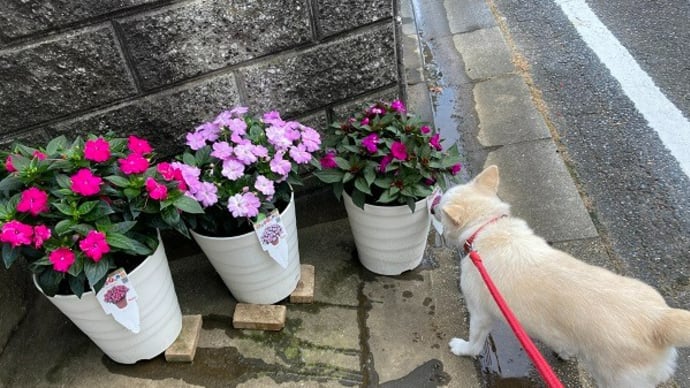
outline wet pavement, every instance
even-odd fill
[[[163,356],[133,365],[120,365],[111,361],[44,298],[36,296],[33,308],[0,357],[0,386],[15,387],[192,387],[334,387],[338,386],[387,387],[542,387],[539,377],[515,339],[504,325],[498,324],[478,360],[455,357],[446,345],[453,336],[467,337],[467,314],[459,291],[458,252],[441,246],[432,230],[423,263],[418,268],[399,276],[378,276],[361,267],[341,204],[319,195],[298,198],[297,215],[301,263],[315,266],[315,299],[313,304],[284,304],[287,308],[286,328],[278,332],[233,329],[232,316],[236,302],[204,256],[190,242],[170,241],[167,247],[171,269],[183,314],[201,314],[204,322],[193,363],[166,363]],[[513,64],[511,51],[487,3],[482,0],[459,1],[415,0],[401,2],[400,16],[409,109],[435,122],[449,142],[458,143],[465,158],[465,180],[489,164],[499,164],[503,184],[499,194],[512,205],[514,214],[527,220],[534,229],[557,247],[598,264],[609,262],[597,233],[520,71]],[[591,383],[575,362],[558,361],[548,349],[542,349],[545,356],[567,387],[588,387]],[[313,214],[313,201],[319,201],[334,214],[331,218]]]

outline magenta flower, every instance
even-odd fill
[[[429,142],[430,145],[437,150],[440,151],[442,150],[442,147],[440,143],[440,134],[437,133],[433,135]]]
[[[84,254],[95,262],[97,262],[106,254],[110,251],[110,248],[106,241],[106,236],[104,233],[93,230],[88,232],[85,238],[80,241],[79,244],[80,249],[84,252]]]
[[[379,136],[375,133],[371,133],[361,140],[361,143],[364,148],[370,153],[375,153],[379,150],[378,149],[377,145],[379,141]]]
[[[15,172],[17,171],[15,167],[13,166],[12,161],[12,155],[8,155],[5,161],[5,169],[9,172]]]
[[[269,164],[271,171],[272,171],[284,177],[288,175],[292,168],[291,163],[287,160],[283,159],[283,153],[279,151],[274,157]]]
[[[38,160],[45,160],[47,157],[47,155],[41,151],[35,150],[32,155],[32,156]]]
[[[37,249],[41,248],[44,242],[50,238],[52,234],[51,230],[45,225],[41,224],[34,227],[33,230],[33,239],[34,247]]]
[[[0,241],[4,243],[10,243],[14,247],[22,245],[28,245],[32,243],[33,229],[31,226],[16,220],[12,220],[2,225],[0,232]]]
[[[406,146],[401,142],[397,141],[392,144],[391,149],[391,153],[393,157],[394,158],[400,160],[406,160],[408,155],[407,156],[407,151]]]
[[[84,147],[84,155],[85,159],[100,163],[108,160],[111,155],[109,142],[102,138],[98,138],[98,139],[86,141]]]
[[[161,162],[156,166],[157,170],[166,181],[170,181],[174,179],[176,175],[176,171],[179,171],[170,164],[171,163],[165,162]]]
[[[385,172],[387,167],[393,159],[393,156],[389,154],[383,157],[380,163],[379,170],[379,172],[383,173]]]
[[[420,130],[422,134],[427,134],[431,132],[431,128],[425,125],[421,127]]]
[[[370,121],[371,120],[367,117],[365,117],[360,121],[360,125],[364,126],[369,125]]]
[[[337,164],[335,160],[335,156],[336,156],[335,152],[332,151],[327,153],[320,159],[320,163],[323,168],[327,169],[336,168]]]
[[[136,137],[137,136],[130,135],[128,139],[128,147],[131,152],[136,154],[143,155],[151,153],[153,150],[149,144],[147,140]]]
[[[83,168],[71,177],[71,187],[70,187],[72,191],[83,196],[89,196],[97,194],[100,190],[100,185],[102,184],[102,180],[100,177],[96,176],[87,168]]]
[[[133,153],[122,159],[118,159],[118,162],[123,173],[127,175],[142,173],[146,171],[149,166],[149,161],[140,154],[136,153]]]
[[[254,194],[250,192],[242,194],[238,193],[228,199],[228,209],[235,218],[244,217],[253,217],[257,215],[261,203],[258,197]]]
[[[75,260],[75,256],[73,252],[69,248],[65,247],[60,247],[53,251],[49,255],[49,260],[53,265],[53,269],[58,272],[66,273],[74,262]]]
[[[461,163],[454,164],[456,165],[451,166],[450,171],[452,175],[456,175],[461,171],[462,167]]]
[[[165,185],[158,182],[152,177],[147,177],[145,182],[145,186],[148,193],[151,198],[155,200],[161,200],[161,201],[166,199],[168,194],[167,188]]]
[[[268,179],[262,175],[258,175],[255,184],[255,188],[263,194],[267,196],[272,196],[275,192],[274,182]]]
[[[22,212],[27,212],[36,217],[40,213],[48,211],[48,194],[40,189],[32,187],[21,193],[20,199],[17,205],[17,211]]]
[[[400,113],[405,113],[406,111],[406,109],[404,103],[400,100],[396,100],[391,103],[391,109],[392,109]]]

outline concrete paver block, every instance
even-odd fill
[[[315,268],[313,265],[303,264],[301,266],[301,276],[297,286],[290,296],[290,303],[313,303],[314,299],[315,279]]]
[[[467,75],[474,80],[479,80],[486,79],[514,72],[515,68],[511,60],[511,55],[500,30],[498,27],[493,27],[455,35],[453,37],[453,41],[456,48],[462,55],[463,60],[465,64]]]
[[[285,326],[286,316],[286,307],[282,305],[272,305],[250,304],[238,303],[235,308],[233,319],[233,327],[237,329],[251,329],[273,331],[279,331]]]
[[[202,325],[202,315],[184,315],[182,318],[182,329],[177,339],[165,352],[165,358],[167,362],[192,362],[195,356]]]

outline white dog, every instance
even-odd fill
[[[531,230],[524,220],[509,216],[509,206],[497,197],[499,180],[498,167],[490,166],[468,184],[453,187],[444,194],[435,212],[443,224],[445,240],[462,247],[470,237],[488,272],[508,304],[530,336],[540,340],[564,358],[575,356],[592,375],[601,387],[621,388],[626,387],[634,388],[653,387],[671,377],[675,368],[677,354],[675,346],[690,346],[690,311],[669,307],[657,291],[640,281],[615,274],[602,268],[587,264],[551,247]],[[470,316],[469,341],[453,338],[449,343],[452,353],[461,356],[475,356],[479,354],[495,320],[504,318],[474,265],[466,255],[461,262],[461,287]]]

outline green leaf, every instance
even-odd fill
[[[392,177],[384,176],[385,177],[380,177],[374,180],[374,185],[381,188],[386,189],[390,188],[392,183],[394,179]]]
[[[18,172],[22,173],[30,164],[31,160],[21,155],[17,154],[13,154],[12,157],[12,164],[16,169]]]
[[[55,138],[50,141],[49,142],[46,147],[46,152],[48,155],[52,155],[56,154],[59,150],[64,149],[67,144],[67,140],[65,136],[63,135],[62,135]]]
[[[16,260],[20,255],[20,249],[14,248],[9,244],[2,244],[2,256],[5,268],[9,269],[10,267]]]
[[[48,296],[54,296],[58,291],[60,282],[64,279],[64,275],[60,273],[55,271],[50,267],[44,267],[41,273],[37,273],[37,282],[42,291]]]
[[[56,202],[52,205],[56,208],[63,214],[69,216],[74,216],[74,209],[70,206],[69,205],[64,203],[65,202]]]
[[[130,180],[124,177],[115,175],[111,175],[104,178],[105,179],[110,182],[114,185],[118,187],[124,188],[129,186],[130,184]]]
[[[355,180],[354,185],[356,189],[366,194],[371,195],[372,195],[371,189],[370,188],[366,180],[362,177],[357,177]]]
[[[139,196],[141,192],[139,189],[129,188],[125,188],[123,191],[126,197],[131,200],[138,197]]]
[[[398,197],[397,193],[392,193],[390,189],[389,190],[385,190],[377,200],[377,202],[382,203],[389,203],[394,201],[399,198]]]
[[[411,197],[407,197],[406,200],[408,207],[412,210],[410,211],[414,213],[416,205],[416,201]]]
[[[61,174],[57,174],[55,178],[57,183],[60,187],[64,189],[69,189],[71,192],[71,179],[67,175]]]
[[[134,253],[134,254],[143,256],[152,254],[152,250],[145,245],[138,241],[134,239],[128,237],[123,234],[115,233],[107,233],[106,236],[106,241],[110,246]]]
[[[326,169],[328,170],[317,171],[313,174],[320,180],[325,183],[329,184],[331,183],[342,182],[345,174],[341,171],[336,169]]]
[[[346,159],[342,157],[335,157],[334,160],[339,168],[343,170],[349,170],[351,167],[351,163]]]
[[[172,207],[168,207],[161,212],[161,216],[164,222],[168,225],[172,227],[173,227],[177,224],[180,223],[180,215],[179,213],[176,209]]]
[[[114,233],[123,234],[123,235],[133,228],[137,223],[137,221],[123,221],[118,223],[110,224],[103,228],[106,233],[106,235],[110,233]]]
[[[1,180],[0,183],[0,191],[7,192],[18,190],[22,186],[22,182],[14,175],[8,175],[8,176]]]
[[[75,295],[80,299],[85,290],[84,287],[83,276],[76,277],[72,276],[71,275],[68,279],[69,285],[72,292]]]
[[[74,220],[68,219],[63,219],[57,223],[55,227],[55,231],[58,236],[62,236],[68,233],[72,230],[72,227],[76,224]]]
[[[68,271],[68,274],[74,276],[72,277],[78,276],[83,272],[84,266],[84,259],[83,255],[76,255],[75,261],[74,262],[70,267]]]
[[[186,213],[196,214],[200,214],[204,213],[204,211],[200,204],[195,200],[185,195],[182,195],[174,200],[173,205],[178,209]]]
[[[183,161],[183,163],[192,166],[197,166],[196,159],[193,155],[187,152],[185,152],[182,157]]]
[[[88,281],[91,286],[93,286],[106,276],[109,269],[109,263],[107,259],[102,259],[97,262],[90,260],[84,260],[84,272]]]
[[[93,210],[98,205],[100,201],[96,200],[97,201],[90,201],[82,203],[78,208],[77,211],[79,215],[83,215],[87,214]]]
[[[349,172],[345,172],[343,178],[342,183],[346,183],[352,180],[357,176]]]
[[[358,190],[353,190],[352,196],[351,197],[354,204],[362,209],[364,209],[364,207],[366,196],[364,193]]]
[[[364,172],[364,178],[366,182],[367,186],[371,186],[374,182],[376,178],[376,171],[373,167],[369,166],[364,169],[363,174]]]

